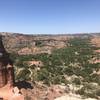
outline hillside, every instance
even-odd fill
[[[17,34],[11,33],[0,33],[3,37],[3,42],[7,51],[11,53],[11,58],[14,62],[13,64],[15,71],[15,77],[16,85],[19,89],[16,90],[23,95],[25,99],[26,100],[75,100],[100,100],[100,52],[99,54],[100,48],[100,35],[99,33],[89,34],[76,34],[70,35],[72,34],[64,35],[27,35],[21,34],[15,33]],[[6,90],[5,92],[7,94],[8,94]],[[91,98],[96,98],[94,99],[89,99]],[[58,98],[61,97],[62,99]]]
[[[62,48],[67,46],[68,45],[67,42],[70,38],[76,37],[80,37],[84,38],[87,37],[91,37],[91,39],[92,43],[98,45],[96,46],[100,46],[100,33],[88,34],[76,34],[72,35],[68,34],[64,35],[28,35],[16,33],[17,34],[13,33],[8,33],[2,32],[0,33],[3,37],[3,42],[5,46],[5,47],[9,53],[15,53],[20,55],[33,54],[37,54],[44,53],[51,54],[52,50]]]
[[[11,52],[17,53],[21,55],[30,54],[46,53],[51,53],[51,51],[55,48],[61,48],[67,45],[66,44],[67,41],[70,37],[66,35],[31,35],[17,34],[17,33],[15,34],[11,33],[11,34],[9,33],[0,33],[1,34],[3,35],[3,38],[5,47],[8,51],[8,52],[12,53]]]
[[[31,85],[35,88],[30,90],[31,91],[25,90],[25,93],[28,95],[23,94],[28,98],[32,98],[31,100],[33,100],[33,96],[33,94],[35,98],[36,96],[36,100],[46,100],[44,99],[50,100],[54,100],[54,98],[56,98],[60,96],[66,95],[65,99],[63,100],[67,100],[68,94],[71,96],[70,93],[72,94],[72,98],[73,97],[75,93],[76,98],[77,96],[81,99],[79,100],[85,100],[80,98],[87,98],[91,97],[92,98],[97,98],[94,100],[99,100],[100,98],[100,53],[98,52],[94,52],[100,49],[97,45],[97,42],[93,42],[92,39],[94,39],[95,34],[90,35],[86,34],[82,35],[77,34],[79,35],[75,35],[68,40],[65,47],[58,49],[54,49],[51,54],[45,54],[45,53],[33,55],[21,55],[19,56],[17,55],[13,57],[15,64],[14,62],[16,73],[16,81],[28,81],[33,83],[33,85]],[[77,100],[78,100],[78,98],[74,99]]]

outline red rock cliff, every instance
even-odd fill
[[[15,85],[14,84],[14,73],[13,64],[9,57],[9,55],[6,51],[3,45],[2,40],[2,36],[0,36],[0,88],[8,84],[11,86]]]

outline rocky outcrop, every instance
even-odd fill
[[[19,93],[19,89],[16,87],[12,88],[14,87],[9,87],[9,85],[7,85],[1,88],[0,89],[0,100],[24,100],[24,96]]]
[[[13,86],[14,84],[14,73],[13,64],[9,57],[9,55],[6,51],[3,45],[2,40],[2,36],[0,36],[0,88],[8,84],[8,85]]]

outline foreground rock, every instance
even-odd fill
[[[39,84],[34,85],[34,88],[32,89],[21,89],[21,93],[24,95],[25,99],[25,100],[29,100],[27,99],[32,100],[98,100],[96,99],[88,98],[84,99],[79,95],[77,95],[73,93],[71,93],[68,87],[63,85],[53,85],[49,87],[46,86],[42,84],[37,83]]]
[[[4,100],[24,100],[24,96],[19,93],[19,90],[16,86],[15,88],[11,87],[8,85],[7,85],[2,88],[0,88],[0,98],[4,98],[3,99]],[[1,99],[0,99],[1,100],[3,100]]]
[[[0,88],[0,98],[4,98],[3,99],[4,100],[96,100],[98,99],[87,98],[89,99],[84,99],[79,95],[77,95],[73,93],[71,93],[67,86],[61,85],[53,85],[49,87],[42,84],[38,84],[40,83],[32,85],[35,87],[33,88],[21,88],[20,91],[17,87],[13,87],[15,88],[9,86],[9,85],[4,86],[6,87]],[[0,99],[1,100],[3,100],[1,99]]]
[[[2,36],[0,36],[0,88],[1,88],[6,85],[8,84],[12,87],[14,84],[14,71],[13,64],[10,58],[8,53],[6,51],[3,45],[2,40]]]

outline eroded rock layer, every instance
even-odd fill
[[[11,86],[15,85],[14,84],[14,73],[13,64],[9,57],[9,55],[6,51],[3,45],[2,40],[2,36],[0,36],[0,88],[8,84]]]

